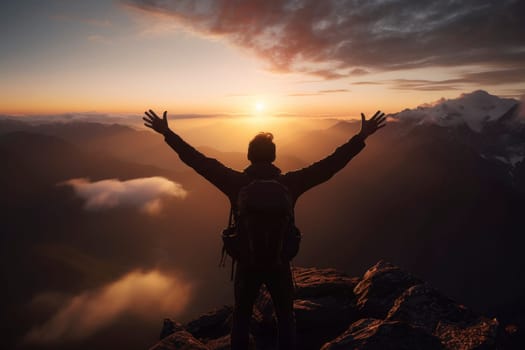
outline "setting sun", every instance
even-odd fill
[[[264,102],[260,101],[258,101],[257,103],[256,101],[255,108],[256,112],[261,112],[265,109],[265,105]]]

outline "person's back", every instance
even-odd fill
[[[241,172],[228,168],[216,160],[205,156],[189,145],[168,128],[166,111],[160,119],[151,109],[146,114],[145,125],[164,135],[166,141],[178,154],[182,160],[213,184],[229,198],[236,222],[236,229],[243,242],[234,279],[234,293],[235,301],[231,339],[231,350],[243,350],[248,348],[250,320],[254,303],[258,295],[261,285],[265,284],[272,298],[276,315],[278,319],[279,339],[279,349],[296,349],[295,322],[293,308],[294,289],[289,257],[281,249],[285,243],[284,230],[288,224],[295,226],[294,219],[294,207],[299,196],[311,188],[326,181],[345,166],[352,158],[364,148],[364,140],[384,125],[385,116],[378,111],[369,121],[362,113],[362,125],[360,133],[341,146],[329,156],[303,169],[283,174],[273,163],[276,153],[272,135],[268,133],[259,133],[249,144],[248,155],[251,165]],[[280,197],[278,186],[282,186],[282,195],[286,197],[290,207],[279,213]]]
[[[291,232],[295,230],[292,196],[284,185],[276,179],[255,178],[240,190],[237,203],[235,230],[235,236],[240,238],[242,245],[241,257],[252,264],[266,266],[282,263],[282,260],[293,258],[282,256],[285,251],[284,247]],[[236,254],[231,254],[233,259]]]
[[[295,349],[295,320],[293,310],[293,297],[294,291],[292,275],[288,258],[283,255],[283,248],[286,232],[294,223],[293,209],[296,200],[281,181],[282,177],[280,170],[272,164],[275,158],[275,147],[272,134],[260,133],[249,143],[248,158],[253,164],[244,171],[249,183],[241,187],[234,207],[238,234],[242,243],[234,284],[235,301],[231,339],[232,349],[247,349],[249,337],[249,327],[253,306],[262,284],[265,284],[271,296],[278,321],[279,349]]]

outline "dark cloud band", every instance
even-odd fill
[[[442,80],[408,79],[398,79],[378,81],[359,81],[351,83],[354,85],[386,85],[395,89],[404,90],[437,91],[461,90],[464,85],[499,85],[511,83],[520,83],[525,82],[525,68],[517,68],[515,69],[502,69],[487,71],[463,73],[458,78]]]

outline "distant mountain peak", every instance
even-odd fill
[[[501,98],[482,90],[475,91],[461,94],[458,98],[452,99],[448,99],[442,98],[434,102],[423,104],[414,109],[406,109],[392,116],[397,119],[414,121],[423,124],[433,124],[443,126],[452,126],[465,124],[473,131],[480,132],[487,122],[493,122],[498,120],[519,102],[516,100],[508,98]]]
[[[462,93],[460,96],[460,98],[468,98],[472,97],[479,98],[484,98],[497,97],[497,96],[489,94],[487,91],[480,89],[478,90],[476,90],[469,93]]]

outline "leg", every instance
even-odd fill
[[[278,322],[279,342],[279,350],[295,350],[296,346],[296,339],[295,318],[293,310],[294,289],[292,276],[290,266],[289,264],[285,264],[270,272],[265,281],[272,298]]]
[[[249,329],[254,303],[258,295],[260,287],[262,283],[261,278],[259,273],[239,264],[235,275],[234,290],[235,303],[233,315],[233,322],[231,334],[231,350],[247,350],[249,343]]]

